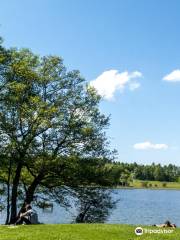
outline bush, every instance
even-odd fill
[[[141,187],[146,188],[148,187],[148,182],[141,182]]]

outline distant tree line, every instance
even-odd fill
[[[134,179],[150,181],[154,181],[173,182],[178,182],[180,178],[180,167],[176,166],[172,164],[162,166],[161,164],[157,164],[153,163],[150,165],[140,165],[136,163],[128,163],[114,162],[112,167],[111,165],[111,175],[112,181],[114,180],[116,184],[122,185],[128,185]]]

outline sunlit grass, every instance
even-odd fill
[[[26,225],[15,227],[0,226],[0,240],[133,240],[137,239],[148,240],[165,240],[169,239],[176,240],[180,239],[180,229],[175,229],[173,233],[169,234],[144,234],[141,236],[136,236],[134,232],[135,226],[126,225],[100,224],[60,224],[58,225],[40,225],[28,226]],[[152,229],[156,229],[158,228],[152,227],[148,227]]]
[[[152,181],[146,181],[138,180],[134,180],[131,184],[131,186],[137,188],[141,188],[143,187],[143,183],[146,183],[148,188],[152,188],[154,189],[158,188],[169,189],[180,189],[180,183],[178,182],[168,182]]]

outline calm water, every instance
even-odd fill
[[[113,199],[120,199],[115,210],[113,210],[107,221],[109,223],[141,224],[150,225],[157,223],[162,223],[167,219],[175,223],[180,227],[180,191],[172,190],[148,190],[142,189],[124,190],[120,189],[116,190],[112,193]],[[38,209],[39,221],[45,223],[71,223],[73,220],[73,218],[76,214],[75,209],[71,209],[70,212],[61,207],[55,204],[53,212],[44,212]],[[3,211],[0,215],[0,223],[4,223],[5,215]]]

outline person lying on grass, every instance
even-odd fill
[[[165,228],[163,227],[169,227],[176,228],[176,225],[175,224],[170,222],[170,221],[167,220],[164,224],[154,224],[153,226]]]
[[[25,212],[21,213],[20,214],[20,215],[15,224],[15,225],[24,224],[22,223],[29,224],[36,224],[40,223],[38,221],[38,216],[36,211],[32,209],[31,205],[27,204],[25,207]]]

